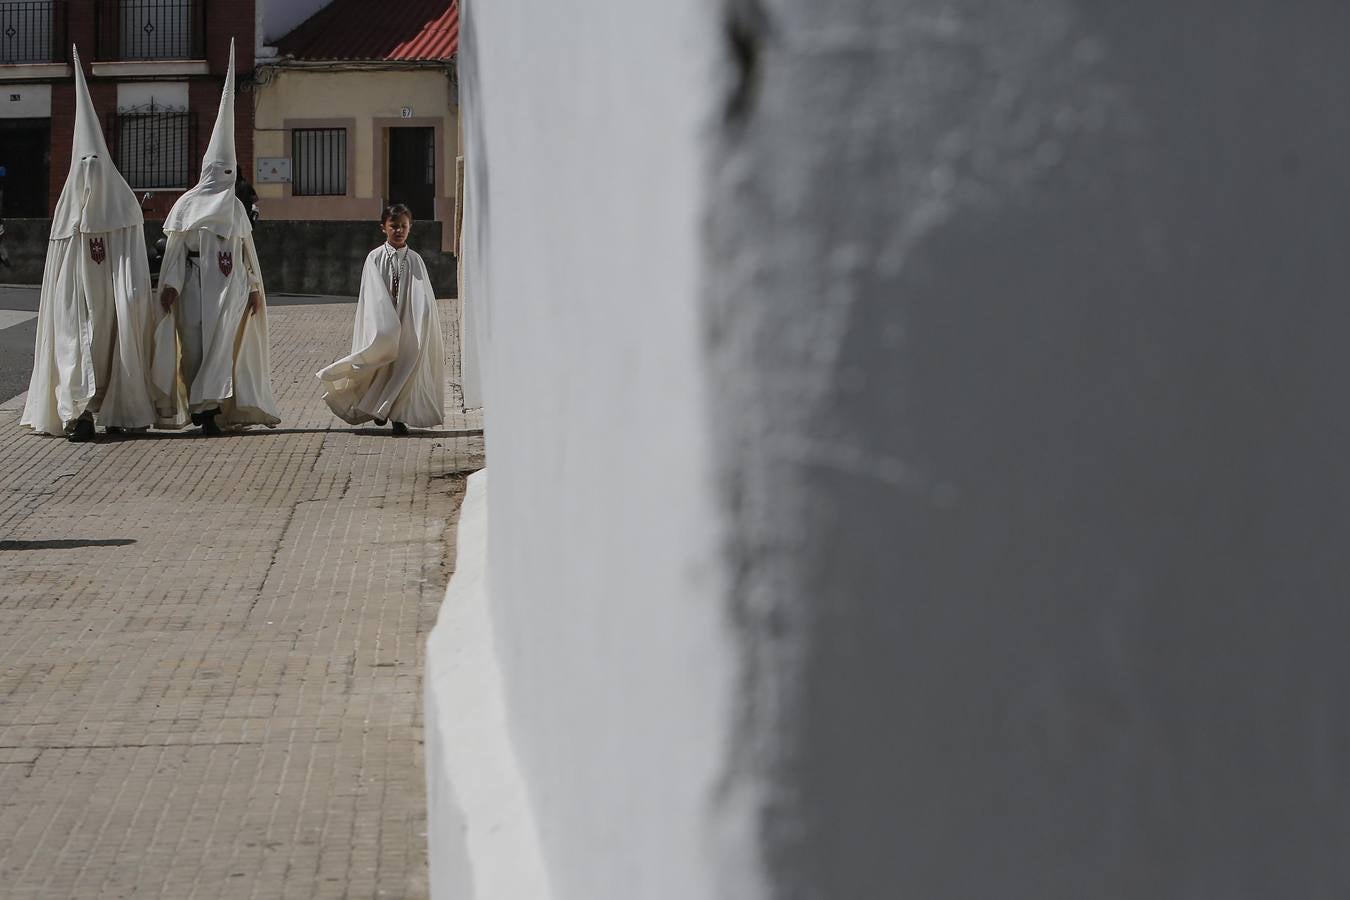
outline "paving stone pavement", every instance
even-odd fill
[[[473,417],[452,415],[443,429],[395,439],[384,429],[351,429],[324,408],[313,372],[347,352],[353,305],[314,305],[272,309],[273,381],[283,413],[282,426],[212,439],[169,433],[79,444],[32,435],[18,425],[18,409],[0,411],[0,898],[411,898],[427,896],[421,714],[422,653],[453,563],[452,526],[467,473],[483,463],[481,427]],[[458,351],[457,306],[441,301],[447,348]],[[452,383],[446,406],[458,410],[461,395]],[[457,382],[458,359],[446,371]]]

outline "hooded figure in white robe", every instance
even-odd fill
[[[75,123],[70,169],[54,214],[40,295],[33,371],[21,422],[38,432],[78,440],[93,439],[95,419],[113,430],[144,429],[154,424],[174,425],[172,408],[156,410],[149,379],[155,313],[141,210],[133,193],[112,161],[98,122],[77,51],[73,50],[76,97]]]
[[[316,373],[325,386],[324,400],[336,416],[352,424],[393,422],[395,433],[406,433],[406,425],[424,428],[436,427],[444,422],[444,348],[437,304],[424,262],[415,250],[386,243],[369,253],[362,272],[351,353]]]
[[[250,220],[235,191],[237,165],[234,136],[234,52],[232,40],[228,74],[211,140],[203,160],[199,183],[178,199],[165,221],[166,246],[160,272],[161,303],[173,307],[179,354],[157,353],[152,376],[157,389],[172,397],[176,379],[186,394],[188,413],[206,434],[218,433],[220,428],[260,424],[274,427],[280,421],[270,381],[270,352],[265,296]]]

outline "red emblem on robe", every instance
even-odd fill
[[[105,243],[103,238],[91,238],[89,241],[89,250],[91,259],[97,264],[102,264],[106,257]]]
[[[232,254],[228,251],[222,251],[218,253],[218,265],[222,275],[228,277],[232,270]]]

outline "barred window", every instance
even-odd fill
[[[191,151],[196,143],[196,117],[193,112],[152,104],[120,110],[110,122],[111,147],[117,166],[133,189],[185,188],[196,182]]]
[[[339,196],[347,194],[347,152],[345,128],[312,128],[292,130],[292,196]]]
[[[62,58],[65,25],[64,4],[49,0],[25,0],[25,2],[0,2],[0,64],[55,62]]]
[[[99,51],[102,59],[172,59],[199,58],[203,56],[205,18],[202,0],[97,0],[96,11],[99,33]]]

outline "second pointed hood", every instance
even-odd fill
[[[236,236],[252,230],[246,212],[236,196],[237,161],[235,147],[234,104],[235,56],[232,38],[227,75],[214,128],[203,160],[198,184],[183,194],[173,206],[164,224],[165,231],[191,231],[206,227],[223,236]]]
[[[82,68],[77,49],[72,48],[75,83],[75,121],[70,168],[54,213],[50,237],[56,239],[69,237],[75,232],[100,233],[143,224],[143,215],[133,192],[113,162],[105,141]]]

